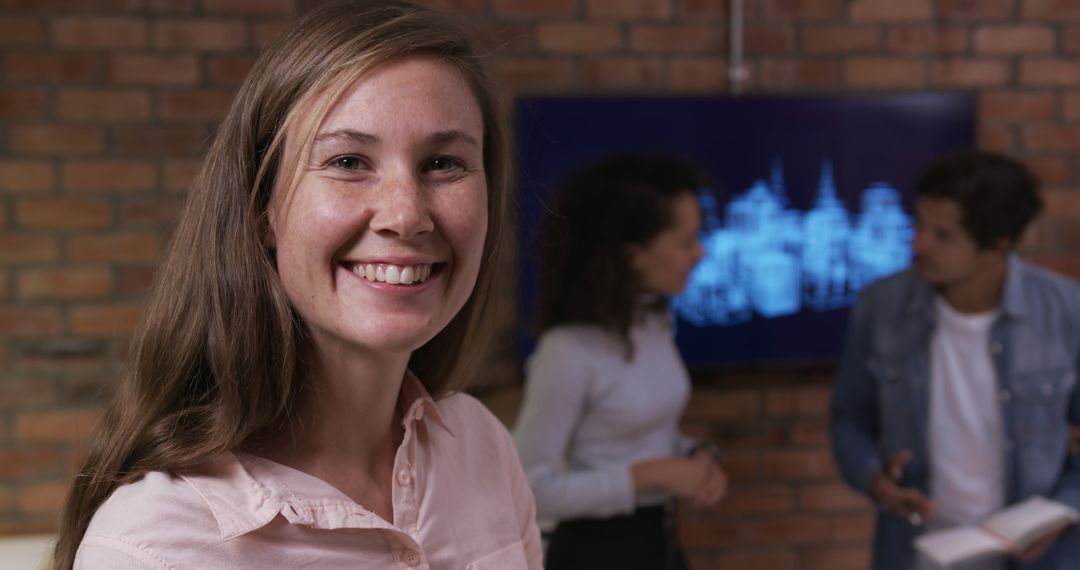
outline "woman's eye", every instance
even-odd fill
[[[445,171],[457,169],[461,169],[465,166],[461,161],[455,158],[446,156],[432,158],[427,169],[433,171]]]
[[[359,157],[349,155],[333,158],[330,164],[335,168],[352,171],[360,168],[361,164]]]

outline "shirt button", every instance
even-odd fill
[[[1000,354],[1003,350],[1003,345],[999,342],[992,342],[990,349],[992,354]]]
[[[1049,396],[1053,395],[1054,391],[1053,385],[1048,383],[1044,383],[1042,387],[1042,392],[1044,396]]]
[[[1007,390],[1002,390],[1000,393],[1000,401],[1008,403],[1011,399],[1011,393]]]
[[[420,557],[418,553],[412,550],[405,550],[403,554],[403,559],[405,563],[411,566],[417,566],[420,561]]]
[[[398,481],[401,485],[406,486],[410,485],[412,479],[410,474],[407,469],[402,469],[398,471],[397,476]]]
[[[886,379],[891,380],[895,380],[897,377],[897,373],[896,369],[892,368],[889,368],[885,370],[885,375]]]
[[[418,421],[422,420],[424,414],[423,413],[423,407],[422,405],[417,407],[416,411],[414,413],[414,421]]]

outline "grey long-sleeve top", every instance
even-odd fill
[[[662,504],[669,496],[663,493],[649,493],[635,496],[629,467],[638,461],[684,454],[693,442],[678,432],[678,423],[690,393],[689,377],[674,343],[669,316],[654,312],[630,330],[635,349],[633,360],[626,361],[624,346],[617,338],[593,325],[558,326],[544,333],[526,364],[525,398],[513,436],[533,490],[539,518],[561,520],[584,517],[602,518],[632,512],[636,506]]]

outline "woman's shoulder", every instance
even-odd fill
[[[449,462],[444,465],[456,465],[464,472],[468,472],[479,481],[486,479],[485,473],[503,472],[506,468],[521,469],[514,442],[506,425],[488,407],[475,397],[465,393],[455,392],[438,400],[437,405],[445,429],[428,430],[436,439],[431,440],[441,456]]]
[[[162,520],[192,522],[205,521],[215,525],[211,509],[199,492],[181,476],[169,472],[151,471],[137,481],[119,486],[99,508],[91,522],[89,529],[97,532],[122,529],[133,531],[146,530],[144,525]]]
[[[512,446],[508,428],[487,406],[474,396],[461,392],[454,392],[438,400],[436,404],[441,418],[453,440],[460,442],[484,442],[483,445]]]
[[[456,434],[459,429],[470,429],[479,428],[485,432],[492,426],[503,426],[502,422],[476,397],[464,392],[454,392],[436,401],[436,406],[449,431]]]
[[[156,561],[152,566],[165,566],[169,551],[196,543],[205,544],[216,538],[220,541],[221,533],[210,506],[202,495],[182,477],[168,472],[152,471],[137,481],[121,485],[95,512],[83,540],[83,547],[110,550],[145,562]]]
[[[590,324],[565,324],[550,328],[542,333],[538,339],[536,348],[537,352],[546,352],[566,355],[581,354],[593,356],[599,353],[610,352],[614,354],[621,354],[623,347],[619,339],[598,325]]]

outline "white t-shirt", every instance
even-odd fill
[[[990,352],[990,331],[999,314],[998,310],[969,314],[958,313],[940,296],[935,299],[936,327],[930,343],[930,365],[928,437],[930,495],[936,507],[934,516],[927,522],[927,530],[935,530],[978,522],[1004,506],[1003,423],[996,376]],[[1004,560],[996,559],[971,568],[981,570],[1004,568]],[[933,567],[923,563],[920,568]]]

